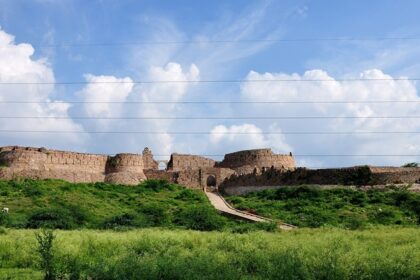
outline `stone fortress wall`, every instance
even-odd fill
[[[205,168],[214,167],[216,162],[216,161],[213,160],[205,157],[193,155],[179,154],[176,153],[172,154],[168,163],[167,169],[173,171],[189,170],[193,170],[201,168]]]
[[[202,156],[179,154],[172,154],[166,170],[159,170],[159,163],[154,159],[151,151],[146,147],[142,154],[130,154],[124,153],[113,156],[70,152],[28,147],[9,146],[0,148],[0,179],[28,178],[41,179],[50,178],[66,180],[72,182],[105,182],[119,184],[135,185],[146,179],[162,179],[191,188],[204,188],[230,190],[240,187],[250,187],[254,188],[270,186],[308,184],[332,185],[337,184],[383,184],[406,183],[420,183],[420,168],[377,167],[363,166],[359,167],[328,169],[316,169],[296,168],[292,154],[283,155],[275,154],[269,149],[248,150],[228,154],[219,162]]]
[[[240,175],[236,174],[223,181],[219,187],[221,191],[229,195],[239,195],[258,190],[269,188],[277,188],[281,186],[308,185],[333,186],[379,186],[405,184],[420,184],[420,167],[384,167],[362,166],[354,166],[356,167],[339,168],[317,169],[297,168],[292,171],[281,170],[272,168],[261,172],[256,172]]]
[[[262,169],[267,169],[273,167],[277,169],[286,170],[293,170],[296,165],[293,157],[291,153],[288,155],[274,154],[271,149],[255,149],[253,150],[239,151],[237,152],[226,154],[222,162],[216,164],[217,167],[221,167],[233,169],[239,173],[248,173],[252,172],[255,168]]]
[[[223,161],[219,162],[202,156],[173,153],[165,170],[159,170],[159,163],[154,159],[151,151],[146,147],[142,154],[130,154],[124,153],[113,156],[70,152],[28,147],[10,146],[0,148],[0,178],[9,179],[21,177],[28,178],[51,178],[62,179],[74,182],[106,182],[118,184],[127,184],[134,185],[146,179],[163,179],[193,188],[202,188],[207,186],[216,187],[229,177],[237,173],[242,174],[248,172],[252,172],[255,168],[260,169],[271,167],[282,168],[289,170],[294,168],[294,161],[292,155],[276,155],[269,149],[243,151],[226,155]]]

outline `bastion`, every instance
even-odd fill
[[[147,179],[163,179],[192,188],[202,188],[206,187],[215,188],[231,176],[251,173],[261,169],[272,168],[284,170],[292,170],[296,167],[292,155],[276,155],[270,149],[248,150],[227,154],[221,162],[201,156],[195,155],[173,153],[170,158],[165,170],[159,170],[159,162],[154,159],[151,149],[145,148],[142,154],[133,154],[123,153],[112,156],[106,155],[81,153],[53,150],[42,148],[12,146],[0,147],[0,179],[30,178],[37,179],[44,179],[49,178],[66,180],[72,182],[105,182],[117,184],[135,185]]]
[[[61,179],[72,182],[103,182],[128,185],[136,185],[147,179],[161,179],[187,187],[212,190],[220,190],[230,194],[238,193],[242,190],[249,191],[279,186],[308,184],[327,185],[376,185],[399,184],[420,184],[420,168],[358,166],[346,168],[316,169],[296,168],[293,154],[274,154],[271,149],[261,149],[240,151],[226,154],[221,162],[198,155],[194,155],[173,153],[168,162],[155,160],[151,150],[145,148],[142,154],[136,154],[122,153],[114,155],[89,154],[29,147],[8,146],[0,148],[0,179],[7,180],[21,178],[44,179]],[[164,170],[159,170],[159,163],[168,164]]]

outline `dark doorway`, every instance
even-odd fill
[[[213,175],[209,175],[207,178],[206,184],[208,187],[212,187],[215,188],[216,186],[216,177]]]

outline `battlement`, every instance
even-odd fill
[[[255,168],[261,169],[274,167],[283,170],[289,170],[295,167],[294,158],[290,155],[276,155],[270,149],[248,150],[227,154],[222,162],[217,162],[212,159],[196,155],[180,154],[172,154],[165,171],[158,171],[158,161],[154,160],[152,152],[146,147],[141,154],[135,154],[123,153],[113,156],[71,152],[30,147],[9,146],[0,148],[0,179],[10,179],[19,177],[30,178],[51,178],[62,179],[74,182],[106,182],[118,184],[127,184],[134,185],[146,179],[154,179],[169,178],[172,182],[182,184],[189,187],[204,187],[208,185],[217,186],[224,180],[234,174],[248,174],[253,172]]]
[[[173,171],[178,171],[182,170],[191,169],[193,170],[203,168],[214,167],[216,162],[214,160],[200,156],[193,155],[179,154],[175,153],[173,154],[172,154],[169,162],[168,163],[167,169]]]
[[[247,150],[230,153],[225,155],[223,161],[217,164],[218,167],[221,167],[235,169],[253,169],[255,168],[262,169],[274,167],[274,168],[279,169],[291,170],[296,167],[294,159],[291,153],[287,155],[285,154],[274,154],[271,149],[255,149],[253,150]]]

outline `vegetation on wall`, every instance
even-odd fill
[[[419,163],[415,162],[410,162],[412,163],[407,163],[402,166],[403,167],[419,167]]]

